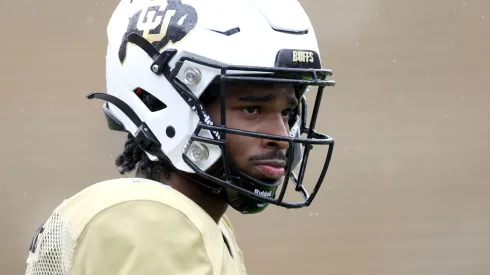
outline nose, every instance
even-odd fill
[[[289,136],[289,124],[285,123],[281,115],[280,115],[270,120],[264,124],[265,131],[261,131],[267,134],[286,137]],[[261,143],[263,148],[275,150],[286,150],[289,146],[289,141],[282,141],[264,138],[261,141]]]

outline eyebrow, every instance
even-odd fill
[[[252,96],[252,95],[240,97],[239,99],[240,101],[256,103],[268,102],[273,100],[276,99],[276,95],[270,94],[268,94],[264,96]],[[299,103],[296,97],[294,96],[292,96],[287,98],[287,103],[292,106],[297,106]]]

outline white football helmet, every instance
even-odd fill
[[[310,205],[325,176],[333,150],[333,139],[314,130],[324,86],[333,86],[335,82],[327,79],[332,71],[322,69],[316,37],[308,17],[297,0],[121,0],[107,27],[108,42],[106,62],[107,93],[93,93],[87,97],[105,100],[104,110],[111,129],[130,132],[151,160],[164,162],[178,171],[200,177],[200,182],[222,196],[232,207],[243,213],[258,213],[270,203],[290,208],[297,208]],[[224,125],[215,125],[203,108],[200,99],[212,82],[222,88],[216,98],[223,99],[226,94],[226,83],[237,80],[244,81],[288,83],[296,86],[296,94],[301,104],[296,111],[297,115],[292,123],[289,137],[271,135],[228,128]],[[287,171],[283,181],[272,184],[260,181],[239,170],[228,160],[224,148],[226,133],[236,134],[289,142]],[[302,183],[309,153],[313,145],[329,145],[321,174],[310,195]],[[310,86],[318,86],[318,93],[313,108],[311,121],[306,125],[306,100],[304,95]],[[284,202],[284,194],[290,180],[295,184],[294,189],[303,195],[303,200],[296,202]],[[141,97],[151,97],[156,103],[149,107],[142,101]],[[209,168],[218,163],[220,167],[219,172],[209,172]],[[297,176],[291,171],[299,164],[300,168]],[[282,185],[281,193],[277,190]]]

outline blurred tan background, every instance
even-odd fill
[[[272,208],[257,216],[240,216],[230,211],[251,274],[448,275],[490,275],[490,66],[490,0],[301,0],[314,22],[321,46],[324,65],[333,69],[338,85],[324,97],[322,117],[318,127],[336,137],[336,147],[330,171],[319,195],[311,208],[294,211]],[[119,176],[114,165],[114,156],[122,150],[125,135],[108,131],[103,117],[100,103],[84,99],[88,92],[105,90],[105,28],[116,1],[0,0],[0,95],[1,139],[0,146],[2,177],[0,184],[0,275],[23,274],[30,240],[37,227],[64,198],[95,182]]]

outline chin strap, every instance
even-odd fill
[[[169,170],[173,171],[177,170],[173,165],[169,158],[161,151],[161,144],[145,122],[142,122],[141,120],[130,106],[123,101],[116,97],[106,93],[91,93],[87,95],[87,99],[99,99],[103,100],[112,104],[122,111],[133,123],[137,128],[137,130],[134,135],[135,142],[145,151],[155,156],[167,166]]]
[[[143,123],[141,120],[134,111],[128,104],[116,97],[112,95],[105,93],[90,93],[87,95],[87,99],[99,99],[108,102],[112,104],[122,111],[133,123],[136,127],[140,127]]]

